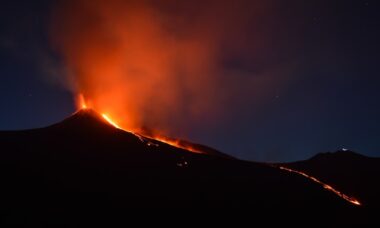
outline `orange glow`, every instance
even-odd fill
[[[287,172],[295,173],[307,178],[320,185],[325,189],[331,192],[332,192],[343,199],[355,205],[360,206],[361,204],[358,200],[353,197],[351,197],[337,190],[330,185],[323,182],[316,178],[305,173],[304,172],[288,168],[283,166],[279,166],[278,168],[282,170],[289,171]]]
[[[79,94],[77,99],[77,103],[79,104],[77,104],[80,109],[87,109],[88,107],[87,105],[84,97],[83,94]]]
[[[169,145],[189,151],[196,153],[204,153],[190,146],[181,144],[181,141],[177,139],[173,139],[163,136],[155,134],[156,135],[142,136],[144,134],[137,133],[135,132],[139,130],[131,131],[121,127],[117,122],[119,122],[109,116],[108,114],[102,113],[101,115],[106,122],[107,122],[116,128],[133,134],[137,137],[143,142],[147,142],[148,147],[149,146],[154,145],[158,146],[158,145],[154,143],[149,141],[149,139],[153,139]],[[77,101],[79,110],[80,109],[86,109],[88,108],[87,103],[82,93],[77,96],[78,97]]]
[[[148,126],[160,132],[180,132],[193,120],[214,120],[221,112],[213,112],[218,106],[215,90],[223,87],[216,84],[222,81],[215,78],[216,50],[214,39],[220,39],[219,35],[209,29],[217,27],[191,23],[187,26],[188,32],[181,24],[186,21],[180,15],[172,16],[166,15],[162,9],[157,7],[154,1],[92,0],[68,0],[57,3],[53,19],[52,34],[53,44],[61,54],[69,73],[67,77],[70,88],[75,94],[84,93],[87,103],[79,102],[79,108],[91,108],[106,114],[116,120],[119,127],[136,130]],[[208,28],[209,33],[204,33],[204,27]],[[223,104],[219,103],[221,109]]]
[[[149,141],[149,139],[152,139],[169,145],[182,149],[195,153],[199,153],[202,154],[203,152],[196,149],[190,146],[186,146],[182,144],[180,140],[176,139],[171,139],[164,136],[157,136],[159,135],[151,136],[142,136],[141,134],[133,132],[133,131],[126,130],[121,127],[112,119],[106,114],[105,115],[104,113],[100,115],[110,124],[116,128],[133,134],[138,137],[141,141],[145,143],[146,142],[148,146],[152,146],[153,145],[157,146],[159,145]]]
[[[277,86],[284,84],[283,77],[274,77],[276,72],[283,68],[263,70],[253,77],[247,77],[251,72],[242,71],[235,67],[225,67],[225,52],[232,53],[252,53],[252,59],[256,59],[255,53],[261,53],[263,43],[271,44],[270,39],[259,39],[255,33],[254,39],[248,38],[245,27],[251,29],[251,23],[246,23],[251,15],[261,15],[262,3],[257,7],[246,7],[243,1],[223,1],[223,5],[216,1],[206,1],[205,7],[188,7],[188,1],[100,0],[65,0],[54,4],[50,36],[52,45],[60,54],[67,70],[65,83],[73,93],[84,93],[87,103],[79,102],[79,109],[92,108],[115,119],[118,126],[135,132],[145,127],[149,127],[167,135],[186,135],[194,125],[215,124],[223,118],[229,118],[229,110],[235,110],[241,102],[235,103],[243,96],[253,98],[252,104],[261,103],[255,100],[261,97],[267,97],[266,93],[273,90],[265,87],[273,84]],[[175,141],[165,139],[169,144],[178,145]],[[243,108],[252,103],[242,102]],[[258,13],[252,13],[253,8]]]
[[[111,121],[111,117],[110,119],[106,114],[102,114],[102,117],[109,123],[115,127],[119,129],[123,129],[121,127],[112,120]]]
[[[182,144],[181,145],[181,141],[177,139],[171,139],[164,136],[160,136],[154,135],[156,136],[150,137],[156,140],[170,145],[175,147],[179,148],[196,153],[203,154],[203,152],[194,148],[190,146],[186,146]]]

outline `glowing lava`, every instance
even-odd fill
[[[119,129],[123,129],[118,125],[105,114],[102,114],[102,117],[109,123],[115,127]]]
[[[181,142],[181,140],[168,138],[168,137],[157,135],[151,136],[143,136],[137,133],[130,131],[126,130],[121,127],[112,119],[107,114],[103,113],[101,115],[104,119],[106,121],[111,125],[118,129],[131,133],[138,137],[141,142],[145,143],[149,146],[159,146],[159,145],[149,140],[155,140],[175,147],[189,151],[195,153],[205,153]],[[307,178],[320,185],[327,190],[333,193],[352,204],[359,206],[362,204],[358,200],[343,193],[337,190],[331,186],[321,181],[316,178],[305,173],[301,171],[295,170],[282,166],[275,166],[282,170],[297,174]],[[79,109],[87,109],[89,108],[87,104],[83,95],[79,94],[77,101],[78,101],[78,105]]]
[[[183,145],[180,140],[176,139],[171,139],[164,136],[155,136],[151,137],[148,137],[153,139],[170,145],[175,147],[190,151],[196,153],[202,154],[205,153],[201,151],[196,149],[193,147],[187,145]]]
[[[127,132],[133,134],[140,139],[140,141],[145,143],[149,146],[153,145],[157,146],[159,145],[149,140],[155,140],[175,147],[189,151],[196,153],[203,153],[203,152],[192,147],[188,145],[184,145],[180,140],[176,139],[172,139],[164,136],[156,135],[151,136],[153,135],[146,136],[142,134],[136,133],[132,131],[124,129],[113,119],[107,114],[106,113],[102,113],[101,115],[104,120],[108,123],[116,128]],[[80,109],[87,109],[91,108],[92,110],[93,106],[89,107],[83,95],[84,94],[79,94],[77,98],[77,107]]]
[[[139,134],[135,133],[131,131],[126,130],[122,128],[106,114],[102,114],[102,117],[109,123],[116,128],[126,131],[133,134],[139,138],[142,142],[148,141],[147,144],[148,146],[152,145],[156,145],[157,147],[157,144],[151,142],[150,143],[148,139],[151,139],[165,143],[175,147],[179,148],[196,153],[204,153],[190,146],[182,145],[180,140],[174,139],[170,139],[166,137],[162,136],[145,136],[143,137]]]
[[[353,197],[351,197],[337,190],[330,185],[327,184],[321,181],[316,178],[305,173],[304,172],[292,169],[282,166],[278,166],[279,169],[284,170],[289,172],[298,174],[311,180],[316,183],[317,183],[327,190],[334,193],[335,194],[345,200],[355,205],[360,206],[361,204],[358,200]]]

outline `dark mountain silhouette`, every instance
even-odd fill
[[[237,216],[257,222],[273,224],[279,221],[293,223],[305,220],[323,223],[353,224],[373,222],[367,208],[353,205],[343,200],[310,180],[279,169],[269,164],[237,160],[209,148],[205,150],[205,154],[197,154],[115,128],[94,111],[88,110],[81,110],[60,123],[44,128],[20,131],[0,131],[0,178],[2,182],[2,191],[0,208],[2,224],[64,224],[69,225],[81,223],[118,222],[128,223],[135,213],[144,215],[147,220],[154,214],[172,211],[164,216],[175,217],[175,213],[180,213],[189,220],[203,218],[214,219],[219,222]]]
[[[284,166],[300,170],[319,178],[321,180],[332,185],[348,194],[356,196],[363,204],[366,207],[370,208],[375,211],[380,211],[380,195],[379,197],[380,189],[380,158],[372,158],[344,149],[334,152],[321,153],[307,160],[284,164]]]

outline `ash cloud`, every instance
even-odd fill
[[[82,93],[90,105],[97,110],[110,114],[120,125],[129,129],[140,129],[148,127],[161,132],[185,136],[192,127],[207,124],[217,124],[229,118],[235,110],[243,111],[260,103],[263,98],[273,91],[278,91],[287,78],[277,75],[286,75],[288,65],[283,63],[279,54],[267,49],[275,42],[271,32],[264,26],[273,23],[270,14],[273,9],[270,3],[253,3],[249,1],[166,1],[72,0],[59,2],[52,15],[51,38],[53,46],[62,56],[69,71],[65,76],[75,95]]]

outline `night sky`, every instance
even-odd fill
[[[225,40],[238,43],[242,33],[249,42],[242,42],[243,46],[233,50],[226,48],[218,54],[221,60],[219,67],[225,71],[240,72],[234,76],[234,81],[241,82],[233,84],[233,91],[239,91],[240,86],[244,86],[244,81],[259,77],[257,85],[251,88],[258,93],[237,93],[233,102],[227,102],[223,109],[226,114],[218,121],[204,122],[188,126],[185,135],[192,141],[204,144],[243,159],[262,161],[290,161],[308,158],[319,152],[334,151],[344,147],[369,156],[380,156],[380,109],[379,100],[380,18],[378,1],[364,0],[329,1],[319,0],[292,0],[286,1],[274,0],[272,1],[247,1],[245,9],[256,8],[247,14],[256,14],[244,20],[245,25],[243,32],[229,34],[232,38]],[[60,55],[52,46],[50,36],[52,10],[57,2],[48,0],[22,1],[1,1],[0,12],[0,130],[15,130],[42,127],[60,121],[75,111],[75,101],[72,93],[65,85],[65,64]],[[213,7],[212,3],[203,7]],[[180,9],[186,13],[186,8]]]

